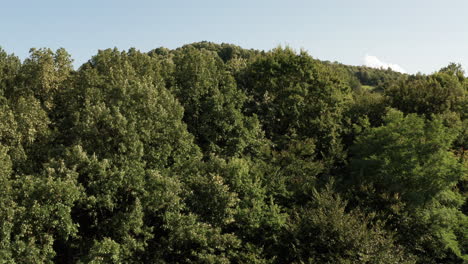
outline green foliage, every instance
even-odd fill
[[[327,185],[321,192],[314,190],[312,195],[313,199],[309,205],[295,212],[288,232],[291,236],[290,259],[286,259],[282,262],[307,263],[415,263],[412,257],[408,255],[402,247],[396,246],[391,234],[384,231],[380,223],[372,224],[371,218],[356,210],[350,212],[346,211],[346,202],[332,190],[331,185]]]
[[[223,178],[218,175],[209,173],[206,175],[196,175],[189,178],[187,184],[190,191],[187,197],[187,203],[190,208],[199,215],[202,220],[215,226],[223,226],[234,221],[233,217],[238,201],[237,195],[229,190],[229,186],[225,185]]]
[[[429,76],[415,76],[403,81],[395,83],[388,88],[384,92],[388,97],[390,105],[406,113],[413,113],[424,114],[429,117],[432,114],[440,114],[449,111],[454,111],[466,115],[466,110],[467,98],[466,94],[467,90],[464,84],[464,80],[460,81],[459,76],[442,71]]]
[[[7,54],[0,46],[0,95],[4,96],[6,93],[10,92],[9,90],[16,86],[15,82],[21,67],[21,62],[18,57],[17,57],[12,54]]]
[[[452,131],[444,126],[441,119],[436,118],[432,121],[427,121],[416,115],[412,114],[405,116],[401,112],[390,109],[384,120],[385,125],[367,130],[357,138],[353,151],[355,158],[353,162],[354,176],[364,182],[371,182],[381,190],[392,193],[399,193],[404,201],[416,206],[426,203],[441,191],[453,187],[466,171],[454,155],[449,151],[451,144],[455,138],[456,132]]]
[[[234,78],[230,75],[221,59],[215,54],[203,49],[199,50],[188,47],[177,52],[174,58],[176,68],[174,93],[185,108],[184,119],[188,126],[188,130],[195,136],[197,143],[205,153],[219,155],[227,157],[240,155],[246,152],[253,152],[261,143],[262,133],[256,118],[244,116],[242,110],[246,97],[236,86]]]
[[[385,97],[378,93],[374,93],[366,91],[358,92],[353,94],[353,101],[346,114],[350,119],[352,124],[359,124],[359,118],[367,118],[372,126],[376,126],[381,125],[383,121],[381,117],[385,116],[387,103],[385,101]]]
[[[95,241],[90,251],[89,257],[86,262],[91,264],[112,263],[120,263],[120,245],[112,240],[113,239],[105,238],[101,241]]]
[[[461,66],[453,63],[431,75],[405,75],[386,69],[374,69],[315,60],[304,51],[298,53],[288,48],[278,48],[268,51],[247,50],[231,44],[217,44],[203,41],[172,50],[161,47],[145,53],[133,48],[126,51],[114,49],[101,50],[77,70],[73,69],[70,56],[65,50],[32,49],[24,62],[0,49],[0,263],[455,263],[467,262],[468,230],[467,79]]]
[[[468,170],[450,150],[451,145],[458,132],[444,126],[441,117],[434,116],[432,121],[426,120],[422,117],[412,114],[405,116],[399,111],[390,109],[385,118],[385,125],[364,131],[357,139],[353,149],[353,170],[354,180],[361,184],[372,184],[378,192],[384,193],[395,197],[403,203],[402,211],[397,213],[397,225],[402,229],[411,230],[409,235],[400,234],[403,240],[410,241],[426,250],[417,253],[424,255],[433,252],[431,260],[446,258],[450,252],[461,258],[466,258],[463,246],[466,242],[466,233],[460,230],[466,229],[467,223],[467,217],[458,210],[464,201],[461,195],[453,191],[456,184],[467,175]],[[392,212],[388,208],[379,208]]]
[[[196,158],[198,150],[192,143],[192,136],[188,134],[185,126],[182,122],[183,109],[173,96],[164,86],[162,78],[156,79],[146,75],[140,76],[130,63],[127,54],[108,50],[102,52],[95,57],[92,62],[82,67],[78,75],[79,86],[68,94],[67,98],[76,98],[74,103],[67,108],[68,116],[65,120],[65,125],[71,126],[66,141],[82,145],[84,149],[103,158],[132,159],[145,161],[148,167],[161,169],[175,165],[180,165],[189,159]],[[107,67],[101,63],[110,63],[106,60],[115,60],[114,67]]]
[[[340,136],[342,132],[342,114],[350,97],[350,89],[345,82],[339,79],[332,69],[315,61],[305,52],[296,53],[289,48],[277,48],[262,56],[260,56],[249,65],[246,70],[245,78],[242,82],[242,87],[251,98],[247,111],[257,114],[267,137],[273,141],[279,148],[283,148],[291,140],[302,140],[313,137],[317,142],[318,153],[322,158],[331,160],[343,158],[342,146],[340,140]]]
[[[394,71],[389,68],[387,69],[378,69],[361,66],[347,66],[350,70],[364,86],[384,87],[389,84],[401,79],[405,78],[403,74]]]
[[[21,144],[21,136],[17,133],[18,125],[15,119],[14,113],[11,109],[6,98],[0,96],[0,143],[6,147],[10,147],[9,154],[19,158],[24,155],[24,151]]]
[[[3,169],[1,173],[2,189],[2,200],[0,204],[0,216],[2,220],[0,240],[0,254],[6,262],[31,263],[52,263],[52,259],[56,254],[53,247],[55,239],[66,240],[76,235],[78,226],[73,221],[70,214],[74,203],[81,197],[81,189],[77,184],[77,174],[73,171],[66,169],[62,163],[53,161],[45,166],[40,175],[12,175],[11,164],[3,146],[0,153],[0,160]]]
[[[324,170],[324,165],[322,161],[317,161],[316,154],[316,146],[314,140],[308,139],[302,141],[296,140],[292,140],[288,146],[284,150],[278,151],[271,151],[265,152],[261,162],[257,163],[269,194],[273,195],[279,203],[287,207],[291,207],[291,205],[296,204],[303,205],[307,200],[311,190],[319,185],[321,181],[320,175]]]
[[[39,99],[44,109],[51,110],[54,105],[54,101],[55,97],[60,90],[64,88],[66,82],[70,76],[73,69],[71,64],[72,60],[67,52],[62,48],[57,50],[55,53],[49,49],[30,49],[30,57],[25,60],[19,72],[20,84],[19,90],[11,91],[12,96],[25,95],[33,95]]]
[[[12,163],[10,158],[8,154],[8,148],[4,146],[0,145],[0,192],[1,196],[0,203],[0,259],[5,263],[9,261],[13,261],[13,254],[11,246],[11,234],[14,226],[13,222],[15,213],[15,203],[13,199],[13,192],[11,180],[10,178],[12,173]]]
[[[200,50],[203,49],[216,52],[219,57],[225,62],[231,61],[232,60],[241,58],[242,59],[248,59],[254,57],[260,53],[260,51],[251,49],[247,50],[235,45],[231,44],[224,43],[220,44],[212,43],[213,42],[201,41],[203,42],[194,43],[186,45],[182,48],[193,47]]]

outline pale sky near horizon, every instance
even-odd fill
[[[115,0],[82,0],[78,1],[46,0],[38,1],[10,0],[1,2],[0,13],[0,46],[9,53],[14,53],[22,59],[26,58],[30,48],[48,47],[52,49],[63,47],[71,54],[77,67],[96,54],[98,49],[112,48],[127,49],[131,47],[146,51],[162,46],[172,49],[190,43],[204,40],[220,43],[231,43],[246,48],[269,50],[279,45],[288,45],[298,50],[305,49],[315,58],[353,65],[362,65],[366,63],[371,66],[390,65],[394,68],[411,73],[431,73],[452,62],[461,63],[468,72],[468,1],[462,0],[405,0],[382,1],[378,0],[334,0],[324,1],[302,0],[276,1],[240,0],[234,1],[208,0],[186,1],[179,0],[165,1],[135,0],[131,1]]]

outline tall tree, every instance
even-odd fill
[[[54,100],[58,92],[63,89],[73,70],[71,57],[62,47],[54,52],[51,50],[46,48],[40,49],[33,49],[30,50],[30,55],[24,62],[21,68],[20,73],[21,87],[19,87],[19,91],[15,91],[15,95],[32,95],[39,99],[45,110],[51,111],[55,104]]]
[[[451,145],[459,132],[444,126],[443,121],[440,117],[434,116],[431,122],[422,117],[412,114],[406,116],[400,111],[390,109],[384,120],[385,124],[379,127],[366,129],[357,139],[352,151],[354,158],[352,164],[354,181],[360,185],[372,184],[378,192],[394,198],[394,202],[387,203],[383,208],[373,208],[377,211],[393,212],[396,206],[401,207],[397,217],[395,228],[413,230],[409,236],[399,233],[405,243],[419,244],[425,251],[417,253],[422,255],[431,253],[430,261],[442,260],[452,254],[456,255],[460,258],[466,259],[466,251],[463,247],[466,242],[466,234],[462,231],[466,226],[468,218],[459,210],[463,202],[463,198],[452,189],[462,178],[466,177],[468,170],[450,150]],[[432,246],[427,243],[427,239],[434,240]],[[449,251],[440,250],[440,244]],[[405,217],[413,220],[404,221]]]
[[[252,98],[249,104],[249,111],[258,115],[267,137],[272,140],[279,148],[283,148],[291,140],[300,140],[311,138],[316,139],[319,156],[329,160],[342,159],[343,155],[340,137],[342,130],[342,114],[347,103],[350,99],[350,88],[334,74],[332,70],[316,61],[305,52],[296,53],[290,48],[277,48],[253,61],[246,69],[244,80],[240,80],[242,89]]]
[[[237,87],[234,79],[227,70],[223,62],[216,54],[203,49],[197,50],[191,47],[187,47],[178,51],[174,58],[176,69],[174,73],[175,81],[174,93],[184,107],[184,120],[187,124],[189,130],[195,137],[197,143],[206,154],[216,154],[224,157],[235,156],[247,153],[255,153],[257,147],[261,145],[262,133],[256,118],[245,116],[242,111],[246,96]]]
[[[187,160],[197,157],[198,150],[192,142],[192,136],[187,132],[186,127],[182,122],[183,109],[177,101],[165,87],[163,79],[148,75],[139,74],[132,65],[126,53],[115,50],[106,50],[101,52],[79,70],[77,77],[77,87],[64,96],[70,103],[67,110],[67,117],[64,122],[65,129],[69,129],[66,141],[73,144],[81,144],[87,152],[94,153],[101,158],[142,160],[150,168],[164,169],[175,164],[180,165]],[[112,62],[113,67],[105,66]]]

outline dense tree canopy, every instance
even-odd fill
[[[33,49],[24,61],[0,48],[0,263],[389,263],[465,263],[468,259],[468,139],[468,80],[459,64],[452,63],[430,75],[408,75],[392,71],[318,61],[305,52],[279,47],[269,51],[247,50],[235,45],[198,42],[172,50],[161,47],[148,51],[107,49],[100,51],[77,69],[73,69],[71,56],[65,50]]]

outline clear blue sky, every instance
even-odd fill
[[[421,72],[430,73],[453,61],[462,63],[468,71],[468,1],[462,0],[391,0],[342,0],[301,1],[297,0],[266,1],[246,0],[226,1],[217,0],[172,1],[128,0],[78,0],[74,1],[54,0],[30,1],[2,1],[0,9],[0,46],[10,53],[14,53],[23,59],[28,56],[29,47],[66,48],[72,55],[77,66],[86,61],[100,49],[117,47],[122,50],[132,47],[145,51],[161,46],[175,48],[188,43],[204,40],[237,44],[245,48],[267,49],[286,44],[296,49],[306,49],[313,57],[325,60],[338,61],[346,64],[361,65],[366,55],[372,55],[385,62],[398,65],[410,73]]]

